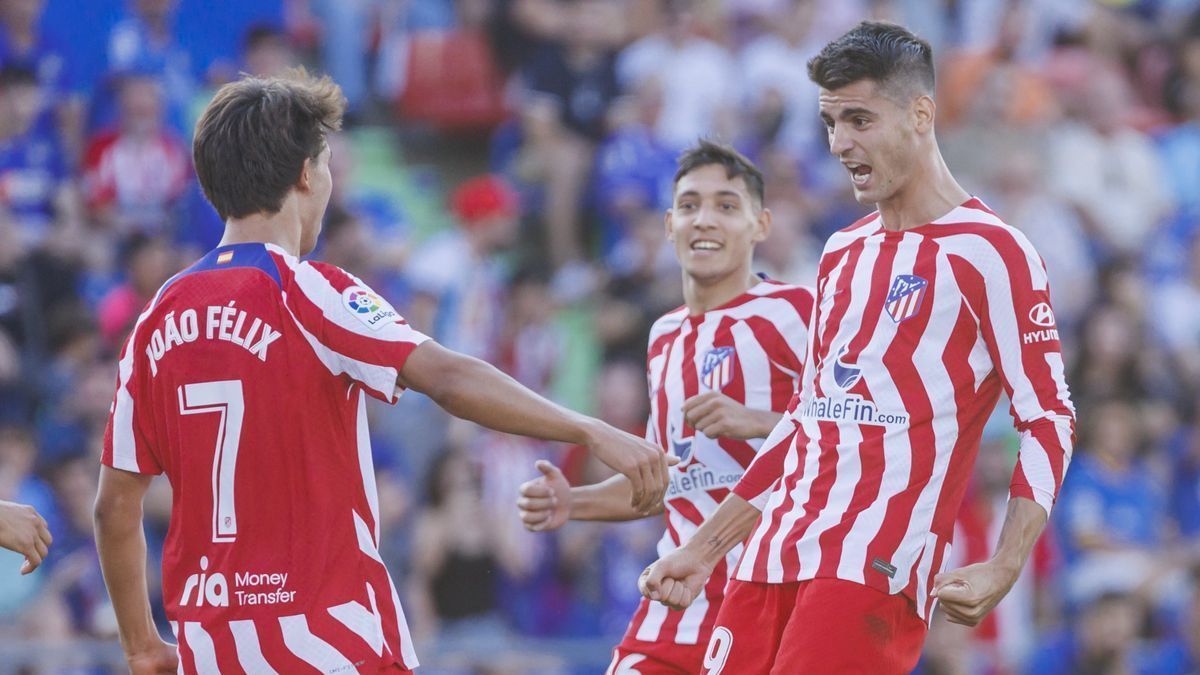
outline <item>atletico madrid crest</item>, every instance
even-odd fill
[[[735,366],[735,356],[734,347],[715,347],[705,355],[702,367],[702,383],[707,389],[719,391],[732,380]]]
[[[897,275],[892,283],[885,302],[885,309],[894,321],[898,323],[915,315],[920,309],[925,295],[927,291],[928,283],[926,279],[912,275]]]

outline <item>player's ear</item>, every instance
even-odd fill
[[[772,212],[766,207],[759,209],[756,220],[755,229],[751,240],[755,243],[763,242],[769,236],[773,220]]]
[[[313,158],[306,158],[303,163],[299,178],[296,185],[299,190],[305,192],[309,191],[311,184],[311,173],[313,169]]]
[[[673,209],[667,209],[664,217],[665,233],[668,241],[674,241],[675,233],[674,234],[673,215]]]
[[[912,111],[915,121],[915,127],[918,132],[923,134],[928,133],[933,130],[936,109],[936,105],[933,99],[928,95],[921,95],[914,100]]]

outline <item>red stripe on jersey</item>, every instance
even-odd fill
[[[977,326],[967,307],[963,306],[948,341],[942,360],[954,389],[955,406],[957,411],[958,433],[950,456],[946,476],[965,476],[974,464],[983,427],[995,405],[999,392],[999,378],[994,374],[986,378],[976,391],[973,370],[969,362],[970,352],[969,345],[973,345]],[[939,496],[930,530],[940,533],[951,533],[969,481],[949,481]]]
[[[216,662],[221,673],[235,673],[243,670],[237,656],[236,644],[227,623],[213,623],[215,624],[203,626],[214,644]]]
[[[690,330],[683,338],[683,350],[681,358],[681,370],[683,390],[683,402],[689,400],[699,393],[699,380],[696,365],[696,345],[698,334],[698,325],[702,318],[689,316],[685,320]],[[685,420],[679,432],[683,438],[694,438],[695,430]],[[665,410],[660,413],[665,415]]]
[[[745,364],[743,360],[732,356],[724,360],[722,365],[727,367],[733,364],[733,371],[728,383],[718,391],[738,402],[746,402],[746,383],[747,377],[743,371]],[[721,437],[716,439],[719,446],[743,467],[748,467],[756,454],[755,449],[744,441]],[[735,346],[735,342],[731,331],[737,321],[727,316],[722,318],[715,333],[713,341],[714,347]]]
[[[876,574],[871,573],[873,561],[877,558],[888,562],[892,561],[912,519],[914,509],[921,494],[921,488],[932,478],[937,450],[936,436],[931,424],[909,425],[907,433],[912,456],[907,488],[890,499],[879,531],[868,546],[864,570],[867,579],[873,579],[883,587],[888,585]],[[916,348],[928,325],[937,296],[933,283],[925,288],[928,297],[921,311],[906,321],[903,330],[910,331],[915,338],[906,340],[895,339],[884,353],[883,362],[911,419],[933,419],[933,409],[925,386],[913,360]],[[937,246],[928,239],[921,239],[913,267],[913,274],[926,279],[935,279]]]
[[[849,272],[856,268],[865,247],[865,240],[858,240],[848,248],[845,258],[845,264],[830,297],[841,297],[834,300],[829,317],[824,319],[825,329],[821,331],[822,319],[818,308],[814,322],[810,329],[816,334],[813,342],[811,367],[821,367],[814,361],[818,356],[829,351],[825,346],[833,340],[843,320],[851,302],[853,274]],[[815,382],[816,391],[822,396],[826,395],[818,378]],[[819,301],[823,302],[826,293],[830,293],[830,289],[824,289]],[[872,295],[876,294],[872,285]]]
[[[809,440],[797,424],[794,431],[777,447],[786,445],[787,450],[772,457],[783,470],[788,453],[795,452],[798,456],[798,464],[795,471],[782,477],[776,490],[781,490],[785,496],[783,504],[771,511],[768,524],[759,523],[759,529],[763,529],[766,535],[761,538],[756,554],[752,578],[759,580],[766,580],[771,556],[771,541],[775,533],[779,532],[784,515],[789,512],[793,505],[792,490],[804,477],[806,468],[804,458]],[[744,480],[736,487],[741,488]],[[761,494],[760,490],[755,494]]]
[[[812,482],[807,500],[802,506],[803,515],[798,519],[784,542],[782,552],[782,560],[785,569],[801,570],[797,547],[798,543],[812,523],[827,505],[831,491],[837,479],[838,455],[837,449],[840,442],[840,432],[835,423],[820,421],[819,425],[821,434],[818,446],[820,448],[816,475]]]
[[[254,621],[260,647],[265,659],[271,667],[279,673],[319,673],[320,671],[295,655],[284,641],[281,627],[277,619]]]

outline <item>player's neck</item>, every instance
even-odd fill
[[[902,231],[927,224],[943,216],[969,199],[971,195],[959,185],[950,172],[939,151],[935,149],[926,162],[922,162],[908,181],[907,185],[886,201],[877,204],[885,230]]]
[[[300,219],[294,208],[288,208],[290,203],[286,202],[279,212],[270,215],[259,213],[240,218],[231,218],[227,220],[220,246],[244,243],[269,243],[278,246],[291,255],[299,258],[302,232]]]
[[[703,282],[685,273],[683,277],[683,285],[685,304],[687,306],[689,315],[697,316],[728,303],[746,292],[758,283],[758,279],[747,269],[731,274],[724,278],[711,282]]]

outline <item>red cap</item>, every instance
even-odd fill
[[[450,208],[460,222],[467,226],[471,226],[487,219],[499,216],[517,216],[519,209],[519,198],[513,187],[502,177],[495,175],[485,175],[470,179],[459,185],[450,198]]]

